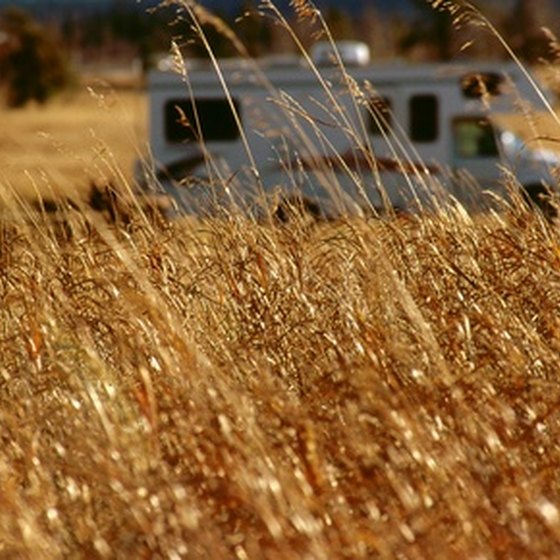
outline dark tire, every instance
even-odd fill
[[[295,196],[283,198],[273,212],[273,217],[275,221],[285,224],[291,222],[305,220],[309,219],[318,220],[322,218],[321,210],[318,204],[306,198]]]
[[[553,200],[553,195],[550,188],[542,184],[534,184],[523,187],[522,193],[524,200],[531,208],[541,212],[547,220],[552,220],[556,218],[558,214],[558,209]]]

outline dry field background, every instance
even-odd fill
[[[35,198],[38,191],[46,196],[57,194],[81,196],[87,189],[92,179],[103,183],[122,175],[127,180],[131,179],[133,163],[140,152],[145,153],[147,120],[146,96],[143,90],[114,89],[101,83],[88,88],[82,87],[55,99],[44,107],[34,106],[20,110],[0,109],[0,115],[3,131],[0,141],[0,183],[5,191],[14,191],[27,200]]]
[[[519,203],[499,214],[474,221],[459,210],[432,216],[310,224],[296,221],[288,227],[258,224],[237,218],[152,225],[138,215],[127,228],[105,227],[71,211],[62,233],[48,221],[23,219],[24,212],[0,223],[0,559],[98,558],[443,559],[559,558],[560,550],[560,393],[558,381],[560,341],[560,240],[557,229]],[[45,109],[1,114],[7,130],[1,150],[3,181],[33,197],[34,187],[70,191],[87,187],[90,178],[125,173],[145,139],[145,97],[131,92],[102,98],[83,94]]]

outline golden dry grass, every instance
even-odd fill
[[[146,136],[146,96],[141,90],[114,90],[102,85],[94,86],[89,91],[84,87],[55,99],[45,107],[34,106],[20,110],[0,109],[3,131],[0,140],[0,188],[4,194],[14,191],[25,198],[36,198],[36,190],[45,195],[61,193],[80,196],[92,180],[105,182],[122,174],[126,180],[130,180],[134,161],[140,151],[145,152]]]
[[[79,232],[70,240],[59,240],[46,229],[2,223],[0,251],[0,416],[3,444],[0,454],[0,553],[4,558],[443,558],[556,558],[560,543],[560,429],[558,377],[560,338],[560,244],[557,231],[521,207],[499,217],[474,222],[461,213],[387,222],[359,221],[320,225],[262,226],[242,220],[177,223],[157,232],[139,222],[126,232]]]
[[[22,219],[23,211],[0,217],[0,558],[35,559],[83,558],[392,559],[557,558],[560,547],[560,391],[558,385],[560,338],[560,241],[558,229],[517,201],[501,213],[474,220],[458,209],[438,214],[387,220],[342,220],[330,223],[291,222],[289,226],[263,225],[238,217],[201,221],[179,221],[154,229],[139,216],[126,228],[101,227],[70,210],[62,235],[47,221]],[[26,171],[65,191],[96,177],[130,172],[129,162],[143,140],[143,124],[130,109],[139,99],[99,109],[80,96],[79,112],[71,105],[52,105],[46,112],[10,113],[11,155],[4,151],[5,182],[25,190]],[[50,131],[63,150],[36,136],[38,130]],[[76,127],[95,130],[95,140]]]

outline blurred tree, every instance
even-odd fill
[[[229,27],[228,19],[227,15],[217,11],[212,13],[211,17],[199,20],[205,39],[210,46],[213,55],[219,57],[231,57],[237,55],[237,51],[225,29]],[[179,32],[176,37],[180,36],[185,46],[187,55],[196,58],[208,58],[210,54],[206,45],[195,28],[188,14],[183,14],[181,29],[176,29]],[[181,36],[182,29],[186,30]],[[225,22],[223,26],[221,22]]]
[[[356,38],[365,42],[372,48],[372,56],[377,59],[391,59],[396,57],[397,33],[398,28],[395,24],[400,18],[391,17],[381,11],[376,9],[373,5],[367,5],[357,21],[355,25],[356,31]]]
[[[554,24],[556,11],[548,0],[516,0],[515,4],[504,24],[504,32],[509,44],[516,52],[520,56],[529,62],[535,62],[551,53],[549,41],[542,29],[544,25],[550,26]]]
[[[131,5],[131,0],[111,0],[110,9],[79,13],[70,12],[60,23],[60,32],[66,48],[79,60],[89,62],[98,61],[114,63],[117,58],[120,62],[127,59],[140,61],[144,72],[150,69],[159,55],[169,50],[171,40],[176,34],[177,27],[170,24],[176,20],[176,10],[170,5],[158,5],[149,9],[136,5]]]
[[[252,0],[244,0],[240,10],[240,15],[236,20],[235,31],[251,56],[256,57],[270,51],[272,36],[270,26],[265,18],[257,11]]]
[[[450,60],[454,54],[455,38],[452,17],[446,8],[447,4],[428,0],[411,0],[418,14],[413,23],[407,30],[400,42],[400,48],[405,52],[409,52],[418,46],[431,51],[432,57],[441,60]]]
[[[5,89],[7,104],[12,107],[21,107],[30,101],[45,102],[57,91],[69,84],[71,75],[68,62],[62,48],[52,34],[45,28],[36,23],[25,11],[15,8],[8,8],[0,15],[0,29],[5,37],[4,45],[0,52],[0,78]]]
[[[346,11],[331,6],[325,13],[325,21],[332,35],[335,40],[343,40],[355,38],[355,31],[351,17]]]
[[[159,44],[158,40],[157,27],[161,25],[166,26],[168,22],[163,19],[163,11],[152,10],[149,14],[143,11],[130,7],[128,0],[115,0],[112,10],[108,14],[108,32],[113,41],[121,41],[134,47],[142,65],[144,72],[150,68],[153,54],[158,50]]]

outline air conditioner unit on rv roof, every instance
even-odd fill
[[[331,65],[337,62],[337,57],[335,53],[336,48],[344,65],[351,66],[366,66],[370,61],[370,49],[366,43],[355,41],[343,41],[337,42],[333,45],[330,41],[321,41],[312,46],[311,53],[311,57],[314,63],[319,66]]]

